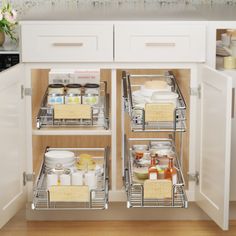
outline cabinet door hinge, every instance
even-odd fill
[[[32,89],[30,88],[25,88],[22,84],[21,86],[21,96],[22,100],[25,96],[31,96],[32,94]]]
[[[196,88],[190,88],[190,96],[198,96],[199,100],[201,97],[201,86],[200,85]]]
[[[28,182],[33,182],[34,180],[35,173],[32,173],[28,174],[25,172],[23,172],[23,183],[24,187],[27,183]]]
[[[188,173],[189,181],[195,181],[195,182],[198,186],[199,182],[199,173],[197,170],[196,173]]]

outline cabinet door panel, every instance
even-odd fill
[[[232,110],[231,129],[231,163],[230,182],[230,201],[236,201],[236,173],[235,169],[236,165],[236,124],[236,104],[235,100],[236,98],[235,94],[236,90],[236,71],[232,70],[224,70],[224,73],[232,77],[232,85],[234,90],[232,90],[234,94],[232,96]]]
[[[229,206],[230,161],[231,128],[232,83],[231,77],[227,76],[208,67],[205,66],[201,68],[201,95],[199,101],[200,108],[199,115],[199,154],[197,163],[199,174],[199,184],[196,190],[196,199],[198,204],[223,230],[228,230]]]
[[[24,203],[25,197],[23,183],[23,172],[25,169],[26,164],[25,145],[25,135],[24,114],[25,116],[24,107],[24,101],[21,97],[21,89],[23,74],[23,65],[18,65],[0,73],[0,145],[0,164],[1,168],[0,175],[0,229],[22,206],[23,201]]]

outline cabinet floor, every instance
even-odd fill
[[[26,221],[22,215],[17,215],[4,226],[0,231],[0,236],[71,236],[105,236],[133,236],[131,235],[140,236],[156,236],[160,235],[191,236],[236,236],[236,221],[230,221],[230,230],[226,232],[222,231],[216,224],[211,221],[144,221],[90,221],[92,222],[84,221],[50,221]]]

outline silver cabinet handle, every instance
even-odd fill
[[[162,43],[148,42],[150,43],[145,43],[145,46],[148,47],[174,47],[177,45],[174,43]]]
[[[83,45],[83,43],[53,43],[53,46],[61,47],[65,47],[63,46],[68,47],[66,46],[71,47],[69,46],[82,47]]]

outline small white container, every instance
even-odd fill
[[[88,185],[90,190],[93,189],[95,189],[97,186],[97,179],[95,173],[95,171],[90,171],[86,173],[85,174],[85,185]]]
[[[81,85],[79,84],[68,84],[66,87],[65,104],[81,104]]]
[[[52,186],[58,185],[58,175],[56,174],[47,174],[47,188],[50,188]]]
[[[83,185],[83,172],[81,171],[77,171],[79,172],[72,173],[71,180],[72,178],[72,185]]]
[[[62,84],[50,84],[48,87],[48,96],[47,101],[49,106],[51,106],[57,104],[64,104],[64,85]]]
[[[100,89],[98,88],[101,87],[97,84],[85,84],[84,89],[84,94],[82,99],[82,103],[88,105],[92,105],[90,106],[97,105],[99,102],[99,93]]]
[[[140,94],[143,96],[147,97],[151,97],[154,92],[159,92],[164,91],[169,92],[171,91],[171,87],[172,86],[168,85],[167,81],[163,80],[157,80],[153,81],[146,81],[145,84],[140,87]]]
[[[173,103],[176,108],[177,104],[178,94],[174,92],[154,92],[152,95],[151,99],[152,103]]]
[[[56,163],[60,163],[64,164],[69,163],[75,160],[75,156],[74,152],[61,150],[60,151],[58,150],[52,150],[45,153],[45,160],[51,162],[49,161]]]
[[[64,85],[62,84],[50,84],[48,87],[48,94],[62,94],[63,96],[64,92]]]
[[[60,185],[71,185],[71,178],[69,174],[64,174],[60,175]]]

